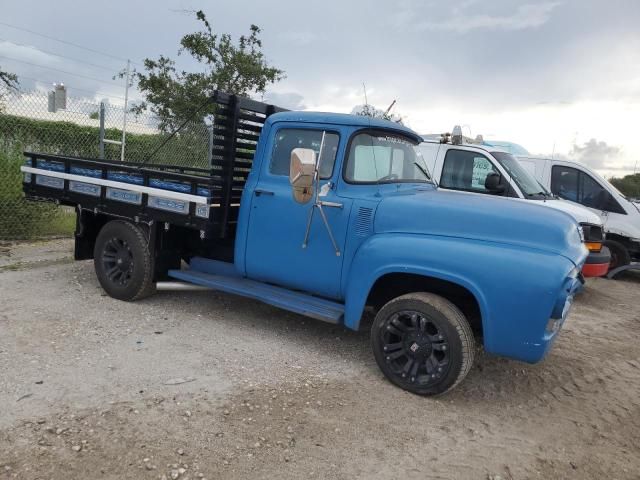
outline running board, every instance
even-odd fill
[[[334,324],[342,324],[344,313],[344,305],[331,301],[312,296],[307,294],[259,282],[238,276],[226,275],[219,275],[197,271],[193,270],[169,270],[168,275],[173,278],[198,285],[221,291],[255,299],[274,306],[306,316]]]

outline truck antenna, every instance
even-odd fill
[[[385,117],[390,113],[391,109],[395,106],[396,102],[396,99],[394,99],[385,112]]]

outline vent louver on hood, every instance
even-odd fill
[[[373,209],[368,207],[360,207],[358,211],[354,226],[356,235],[364,237],[369,236],[372,232]]]

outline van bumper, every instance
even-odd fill
[[[609,249],[604,245],[599,252],[592,251],[587,258],[582,270],[583,277],[601,277],[607,274],[609,267],[611,256]]]

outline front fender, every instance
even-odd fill
[[[378,279],[389,273],[407,273],[432,277],[458,284],[471,292],[477,300],[481,313],[485,349],[489,352],[529,361],[536,361],[539,350],[536,339],[543,334],[568,274],[575,266],[570,260],[560,255],[497,243],[439,236],[393,233],[370,236],[358,249],[349,270],[345,294],[345,324],[348,328],[357,329],[370,291]]]

